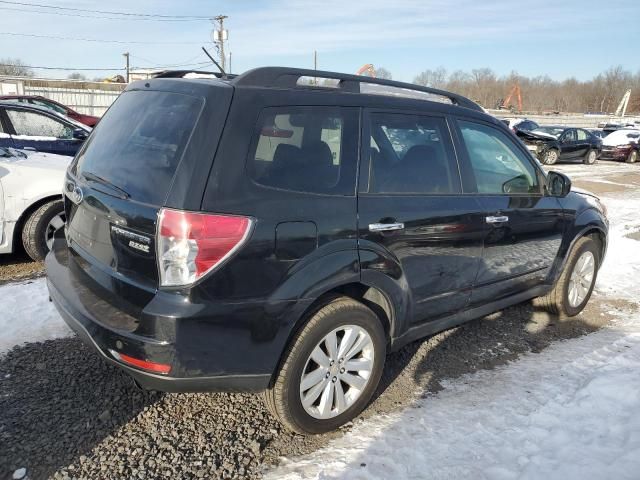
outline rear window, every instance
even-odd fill
[[[73,168],[73,173],[79,176],[90,173],[125,191],[133,199],[147,204],[159,205],[163,203],[167,195],[171,182],[202,108],[204,99],[176,93],[152,91],[132,91],[123,93],[100,122],[85,146],[81,151]]]

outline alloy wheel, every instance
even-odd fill
[[[590,251],[585,251],[580,256],[575,264],[569,280],[568,291],[568,301],[571,307],[576,308],[585,300],[591,288],[595,275],[595,259],[594,254]]]
[[[46,227],[45,232],[45,242],[49,250],[51,250],[53,245],[54,237],[56,232],[65,225],[65,216],[64,212],[60,212],[53,217],[49,222]]]
[[[316,419],[327,419],[335,417],[343,413],[351,407],[361,395],[369,381],[375,361],[373,340],[364,328],[354,325],[346,325],[334,329],[321,340],[312,351],[306,362],[300,381],[300,399],[305,412]]]

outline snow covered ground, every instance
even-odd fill
[[[420,400],[407,409],[357,423],[350,431],[324,448],[301,458],[283,459],[279,467],[266,473],[266,479],[294,480],[303,479],[426,479],[569,479],[640,479],[640,314],[636,308],[626,314],[608,312],[618,318],[612,325],[592,334],[558,343],[538,354],[529,354],[506,366],[465,376],[444,384],[444,391]],[[611,221],[610,242],[606,260],[600,272],[595,297],[624,299],[637,305],[640,297],[640,242],[627,236],[640,231],[640,191],[636,190],[604,197]]]
[[[51,302],[49,302],[45,279],[41,278],[36,280],[11,284],[0,287],[0,298],[2,303],[3,311],[0,317],[0,355],[4,354],[14,346],[29,342],[36,342],[72,335],[71,331],[64,322]]]

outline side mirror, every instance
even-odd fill
[[[554,171],[549,171],[547,178],[547,190],[550,195],[557,197],[566,197],[571,190],[571,181],[569,177],[562,173]]]
[[[88,137],[88,133],[84,130],[79,128],[73,130],[72,137],[75,140],[84,141]]]

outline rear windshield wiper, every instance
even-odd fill
[[[107,187],[119,193],[119,198],[126,199],[130,197],[130,194],[121,188],[113,184],[107,180],[93,173],[89,172],[82,172],[81,175],[87,180],[98,183]]]

